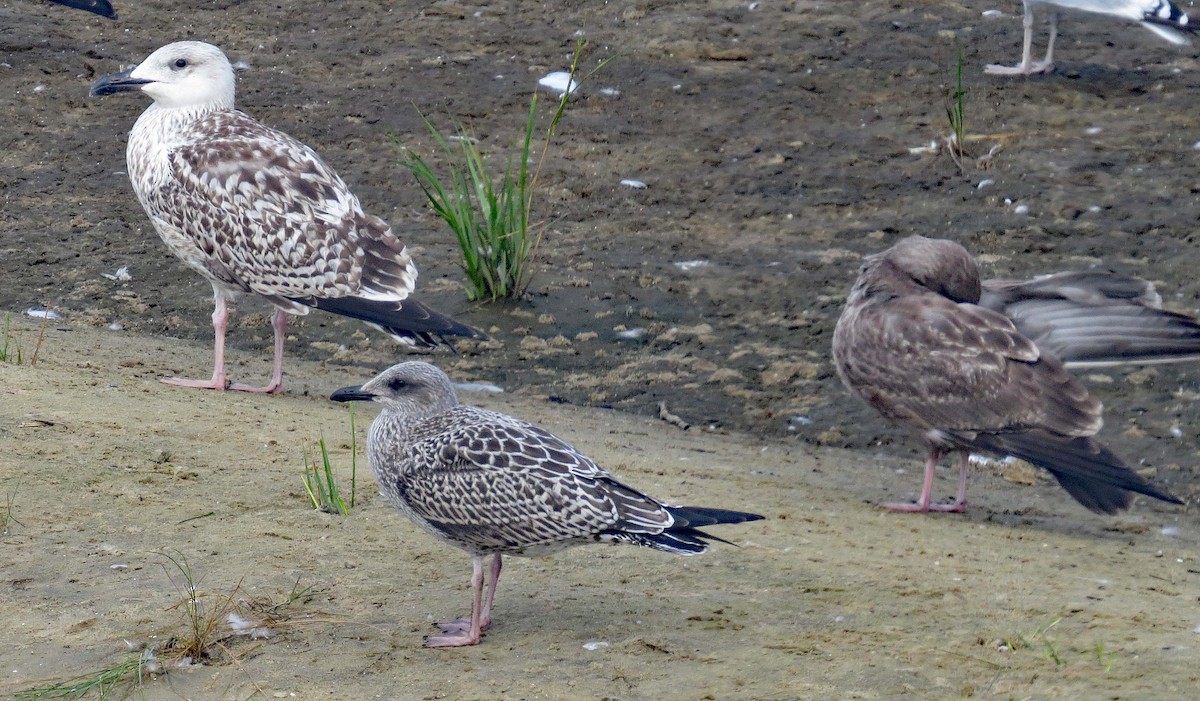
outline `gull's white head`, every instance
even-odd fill
[[[130,70],[103,76],[91,88],[91,95],[105,95],[121,92],[139,90],[149,95],[162,108],[189,108],[232,109],[234,105],[235,87],[235,75],[229,60],[218,47],[194,40],[169,44],[158,49],[138,65]]]

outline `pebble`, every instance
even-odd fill
[[[578,81],[571,81],[571,73],[563,71],[556,71],[548,74],[539,79],[538,84],[543,87],[558,93],[572,93],[576,91],[578,87]]]
[[[47,310],[32,308],[30,308],[25,311],[25,315],[35,318],[54,320],[59,320],[62,318],[58,313],[51,310]]]

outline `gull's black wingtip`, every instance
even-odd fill
[[[112,4],[107,0],[49,0],[53,3],[76,9],[87,11],[113,20],[117,20],[117,14]]]

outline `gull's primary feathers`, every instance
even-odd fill
[[[100,78],[92,88],[93,96],[139,90],[155,100],[138,119],[128,137],[127,166],[136,195],[162,239],[175,254],[210,281],[214,291],[215,360],[212,380],[164,380],[185,386],[272,392],[281,390],[283,343],[287,314],[307,314],[312,307],[366,321],[408,344],[431,347],[451,336],[483,338],[482,332],[442,315],[411,298],[418,272],[404,245],[383,220],[365,213],[346,183],[308,146],[234,109],[235,81],[232,65],[216,46],[189,40],[161,47],[133,69]],[[270,385],[259,388],[228,384],[223,365],[228,300],[243,292],[260,296],[274,304],[274,371]]]
[[[375,400],[382,407],[368,434],[368,456],[382,493],[393,505],[434,537],[467,551],[473,557],[473,605],[471,617],[440,625],[444,634],[427,639],[428,647],[447,647],[478,644],[482,630],[488,627],[503,555],[545,555],[570,546],[595,542],[628,543],[688,556],[705,551],[708,540],[722,540],[698,530],[702,526],[758,520],[760,515],[719,509],[669,506],[619,481],[586,456],[547,431],[515,417],[459,403],[448,377],[433,365],[415,361],[395,365],[363,385],[339,389],[330,398],[336,401]],[[491,554],[490,586],[484,599],[483,560]]]
[[[1073,271],[1046,275],[1027,280],[985,280],[979,305],[1006,316],[1022,335],[1030,339],[1043,351],[1051,353],[1068,368],[1092,368],[1131,364],[1157,364],[1200,359],[1200,324],[1194,316],[1162,309],[1162,301],[1153,284],[1137,277],[1104,271]]]

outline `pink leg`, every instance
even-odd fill
[[[1049,73],[1053,68],[1053,54],[1057,31],[1058,12],[1051,12],[1048,19],[1049,29],[1049,35],[1046,53],[1043,60],[1039,62],[1030,64],[1025,74],[1028,75],[1038,73]]]
[[[273,313],[271,322],[274,334],[273,358],[274,362],[272,378],[269,385],[262,387],[256,387],[240,384],[233,384],[229,386],[230,390],[258,393],[278,393],[282,391],[282,366],[286,324],[289,314],[281,309],[276,308]]]
[[[502,557],[500,553],[495,553],[493,557],[490,569],[490,583],[484,603],[480,618],[480,622],[481,630],[486,630],[490,627],[491,619],[491,611],[495,596],[498,580],[502,567]]]
[[[944,510],[952,512],[966,512],[966,494],[969,466],[970,453],[964,450],[960,452],[960,470],[958,490],[955,502],[950,506]]]
[[[1053,67],[1053,51],[1057,30],[1058,13],[1052,11],[1048,19],[1050,34],[1045,58],[1040,62],[1034,63],[1032,59],[1032,37],[1034,20],[1032,8],[1026,3],[1023,22],[1024,32],[1022,59],[1018,66],[1006,66],[994,64],[989,64],[985,69],[985,73],[995,75],[1026,75],[1049,72]]]
[[[965,511],[965,497],[968,453],[964,452],[960,469],[960,477],[958,498],[954,504],[932,504],[932,489],[937,467],[942,451],[938,448],[933,448],[926,463],[922,490],[919,498],[916,503],[883,503],[882,507],[892,511],[925,513],[930,511],[945,512],[960,512]]]
[[[473,601],[471,617],[468,625],[466,620],[462,618],[450,622],[437,624],[443,629],[443,635],[429,636],[425,642],[427,648],[469,646],[479,644],[481,637],[481,613],[483,598],[484,575],[483,570],[483,556],[474,556],[472,560],[473,570],[471,580],[473,595]]]
[[[227,389],[228,383],[225,372],[224,363],[224,347],[227,324],[227,306],[224,297],[218,292],[214,292],[214,311],[212,317],[212,322],[214,330],[214,368],[211,380],[197,380],[175,377],[162,378],[162,382],[173,385],[196,388],[223,390]]]
[[[193,388],[241,391],[255,393],[277,393],[282,391],[282,359],[287,318],[287,313],[280,309],[275,310],[272,317],[272,325],[274,332],[274,367],[271,383],[264,387],[258,387],[230,383],[225,372],[224,353],[228,314],[227,304],[223,296],[214,290],[214,311],[212,317],[214,332],[214,370],[211,380],[197,380],[175,377],[162,378],[162,382],[173,385]]]

